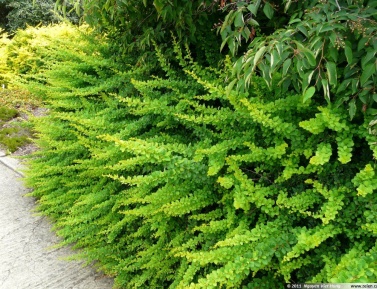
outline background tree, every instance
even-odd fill
[[[37,1],[29,0],[0,0],[0,24],[2,28],[10,32],[14,32],[18,29],[23,29],[27,26],[46,25],[60,22],[62,19],[62,13],[58,13],[55,8],[55,0],[35,0]],[[77,23],[79,19],[73,11],[67,14],[67,18],[72,22]],[[70,10],[72,7],[69,3],[66,7]]]
[[[233,82],[239,89],[244,90],[249,86],[254,73],[261,74],[270,88],[275,81],[284,93],[291,88],[302,94],[304,102],[314,96],[316,91],[323,95],[327,103],[337,106],[347,105],[351,119],[356,116],[357,111],[372,115],[377,114],[376,73],[377,31],[377,1],[345,0],[311,1],[267,1],[253,0],[230,3],[226,6],[228,14],[219,31],[223,40],[223,46],[228,46],[233,55],[237,57],[239,48],[247,52],[238,58],[234,65],[234,74],[237,78]],[[266,26],[265,16],[272,21]],[[271,34],[271,25],[275,28]],[[258,31],[257,36],[251,31]]]
[[[215,65],[222,57],[218,49],[221,43],[221,39],[216,35],[216,31],[214,25],[217,25],[221,19],[225,17],[225,12],[220,9],[220,2],[211,0],[199,1],[201,0],[188,1],[172,0],[174,1],[160,0],[148,0],[140,1],[136,0],[128,1],[111,0],[87,1],[71,0],[70,3],[75,7],[82,5],[84,12],[83,18],[91,25],[97,28],[99,32],[107,34],[113,41],[115,49],[114,54],[130,53],[132,51],[139,54],[143,59],[150,51],[154,51],[153,44],[154,42],[171,50],[171,43],[172,43],[171,32],[179,39],[188,44],[197,61],[204,57],[211,64]],[[62,12],[66,1],[58,0],[57,6]],[[152,56],[151,58],[148,62],[154,61]]]

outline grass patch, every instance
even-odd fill
[[[29,138],[29,133],[18,127],[6,127],[8,128],[4,128],[0,129],[0,144],[5,147],[8,151],[12,153],[16,151],[19,148],[31,142]]]
[[[26,90],[11,88],[13,89],[1,89],[0,87],[0,107],[17,108],[17,110],[27,111],[33,108],[42,106],[41,105],[41,101]]]
[[[0,106],[0,123],[7,121],[17,116],[18,114],[18,110],[10,108]]]
[[[29,123],[24,119],[20,117],[20,112],[26,113],[40,104],[39,101],[32,97],[30,93],[20,90],[7,90],[0,90],[0,148],[10,153],[16,152],[19,148],[31,143],[32,131]]]

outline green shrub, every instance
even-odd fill
[[[28,26],[38,26],[51,24],[61,22],[63,17],[63,13],[59,13],[55,10],[56,0],[40,0],[36,1],[26,0],[0,0],[0,27],[5,29],[9,32],[14,33],[18,30],[24,29]],[[69,3],[65,15],[73,23],[78,23],[78,17],[75,10]]]
[[[19,127],[9,127],[5,128],[1,128],[0,131],[0,146],[5,147],[6,150],[12,153],[16,151],[19,148],[27,144],[31,143],[31,141],[28,135],[27,134],[26,136],[24,131],[23,133]]]
[[[6,66],[6,70],[12,75],[11,78],[17,77],[19,75],[33,74],[46,68],[47,63],[66,60],[71,54],[63,55],[61,50],[56,51],[54,48],[58,46],[66,48],[66,51],[77,50],[83,49],[82,44],[86,45],[85,35],[90,29],[85,26],[77,27],[67,24],[54,25],[42,27],[29,27],[24,30],[20,30],[12,39],[8,39],[6,34],[3,35],[2,43],[2,50],[0,55],[1,65]]]
[[[116,286],[123,288],[284,288],[283,282],[376,282],[377,232],[375,196],[377,179],[374,159],[377,155],[376,137],[367,133],[368,119],[359,114],[350,122],[347,110],[311,100],[303,103],[302,97],[291,92],[281,96],[279,88],[270,92],[263,79],[255,77],[249,92],[239,93],[224,88],[224,80],[230,64],[220,70],[200,67],[188,56],[183,57],[176,44],[177,60],[182,66],[181,70],[173,69],[160,50],[156,54],[166,75],[153,76],[150,67],[117,63],[111,59],[103,40],[80,35],[80,49],[62,45],[49,46],[54,55],[67,55],[56,61],[47,58],[45,69],[31,77],[27,75],[28,85],[32,90],[43,94],[50,102],[50,115],[35,121],[40,149],[31,161],[26,183],[35,190],[30,195],[39,198],[39,211],[55,220],[57,233],[64,238],[63,244],[72,244],[83,251],[78,256],[94,262],[107,273],[116,277]]]
[[[15,109],[13,109],[5,107],[0,106],[0,121],[6,121],[11,119],[18,115],[18,111]]]
[[[30,138],[31,134],[29,129],[24,126],[18,121],[13,120],[19,113],[17,109],[9,108],[4,106],[0,106],[0,147],[5,149],[5,150],[10,152],[14,152],[20,147],[31,142]]]

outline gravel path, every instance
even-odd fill
[[[27,191],[20,181],[20,174],[14,170],[18,163],[13,158],[5,157],[0,151],[0,289],[112,289],[113,280],[102,275],[91,268],[84,267],[78,262],[68,262],[61,259],[72,254],[69,248],[53,249],[48,248],[58,243],[58,238],[50,230],[51,226],[46,218],[32,215],[32,211],[35,206],[33,198],[23,197]]]

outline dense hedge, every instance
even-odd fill
[[[249,92],[241,93],[225,89],[224,81],[232,67],[228,60],[222,69],[205,68],[198,65],[175,42],[174,47],[176,58],[172,66],[157,47],[155,56],[161,68],[134,64],[132,57],[124,63],[118,63],[109,57],[109,49],[105,41],[79,32],[72,33],[72,41],[60,41],[56,38],[44,38],[50,45],[38,48],[38,53],[47,53],[43,63],[33,73],[25,72],[24,85],[49,101],[50,115],[35,120],[40,149],[30,161],[26,181],[34,190],[31,194],[39,199],[39,211],[55,220],[57,233],[64,238],[64,244],[74,244],[88,262],[98,260],[97,266],[116,278],[116,286],[123,288],[284,288],[284,282],[377,282],[376,205],[376,137],[367,132],[368,118],[358,113],[351,122],[347,110],[318,102],[315,97],[303,104],[302,96],[291,93],[282,94],[278,86],[271,92],[261,78],[255,77]]]

